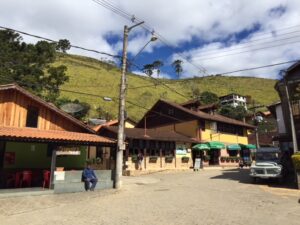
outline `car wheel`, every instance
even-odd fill
[[[257,177],[253,177],[252,179],[252,183],[256,184],[258,180],[258,178]]]

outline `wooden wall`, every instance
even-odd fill
[[[34,106],[39,108],[38,128],[45,130],[64,130],[78,132],[83,132],[84,129],[70,121],[54,111],[49,109],[45,107],[41,104],[35,101],[19,92],[15,90],[0,90],[0,126],[26,127],[27,110],[28,106]]]

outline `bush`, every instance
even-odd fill
[[[292,154],[292,159],[294,166],[297,171],[300,171],[300,152],[295,153],[293,156]]]

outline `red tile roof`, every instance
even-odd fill
[[[112,140],[95,134],[82,133],[76,132],[63,131],[51,130],[42,130],[35,128],[24,128],[12,127],[8,127],[0,126],[0,138],[15,140],[27,140],[38,141],[61,142],[71,143],[94,144],[112,144],[116,142]]]
[[[106,126],[110,126],[117,125],[118,124],[118,120],[113,120],[109,121],[103,124],[98,125],[92,128],[92,129],[97,132],[102,128],[100,127]]]

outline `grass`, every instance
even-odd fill
[[[87,57],[71,55],[63,55],[57,60],[56,65],[64,64],[68,68],[67,73],[70,78],[69,82],[63,85],[60,89],[89,93],[95,95],[111,97],[117,99],[112,102],[104,102],[103,98],[80,94],[70,93],[62,91],[61,96],[86,102],[91,105],[90,117],[97,117],[96,108],[100,106],[109,112],[116,116],[118,111],[118,98],[120,78],[121,73],[119,69],[112,65]],[[267,105],[280,99],[274,89],[276,80],[250,77],[237,77],[221,76],[213,76],[197,78],[184,79],[184,82],[179,82],[172,80],[161,79],[161,81],[169,83],[167,85],[178,92],[186,96],[191,96],[191,87],[198,87],[201,91],[210,91],[215,93],[220,96],[234,92],[243,95],[249,95],[258,103]],[[180,103],[188,99],[170,90],[162,85],[152,86],[154,83],[150,78],[132,74],[128,74],[127,79],[128,88],[127,95],[128,100],[144,107],[149,108],[160,98]],[[147,110],[129,104],[127,104],[127,113],[132,119],[139,120]],[[136,89],[130,89],[139,86],[151,86]]]

